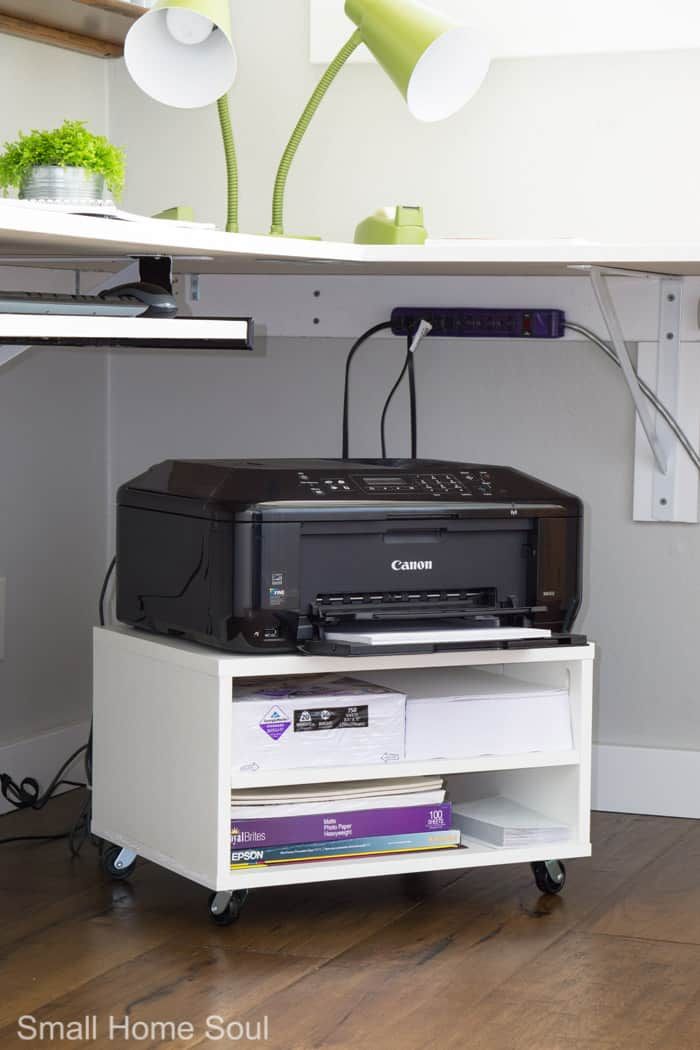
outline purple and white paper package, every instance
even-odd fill
[[[452,826],[452,808],[450,802],[429,806],[397,806],[383,809],[343,811],[314,814],[301,814],[295,817],[267,817],[239,820],[232,816],[231,827],[231,847],[266,846],[271,847],[291,844],[342,841],[380,836],[422,833],[449,830]]]
[[[355,678],[326,675],[279,679],[234,680],[232,715],[232,768],[244,774],[286,769],[373,764],[387,765],[403,760],[405,753],[405,694]]]

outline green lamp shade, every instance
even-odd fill
[[[357,26],[367,47],[404,96],[410,111],[416,119],[427,122],[439,121],[455,114],[471,99],[485,79],[490,63],[490,56],[484,42],[475,31],[460,25],[416,0],[346,0],[345,13]]]
[[[162,104],[183,109],[193,109],[209,105],[226,95],[234,82],[237,70],[237,55],[233,44],[229,0],[157,0],[152,8],[134,22],[126,37],[124,55],[129,74],[142,91]]]

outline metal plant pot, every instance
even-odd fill
[[[22,182],[19,193],[20,198],[30,200],[41,200],[59,203],[82,204],[93,205],[103,203],[112,203],[111,194],[106,189],[104,177],[79,167],[47,166],[37,166],[32,169]]]

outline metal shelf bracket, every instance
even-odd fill
[[[669,275],[591,266],[589,271],[592,286],[613,346],[618,356],[626,382],[634,403],[640,428],[653,456],[649,478],[649,466],[641,462],[638,434],[635,474],[635,520],[666,521],[697,521],[697,471],[693,472],[691,486],[687,482],[687,464],[683,461],[683,472],[679,475],[680,459],[685,460],[675,436],[665,421],[651,408],[640,387],[640,376],[644,367],[646,380],[674,416],[678,417],[681,400],[681,376],[684,350],[681,337],[683,278]],[[658,281],[658,340],[656,344],[645,344],[643,361],[641,348],[637,371],[633,365],[608,280],[612,276]],[[655,360],[648,360],[650,350]]]
[[[28,346],[0,345],[0,369],[31,348]]]
[[[642,272],[608,269],[591,266],[590,278],[608,333],[621,365],[624,377],[635,405],[636,411],[654,456],[659,471],[665,478],[669,472],[669,457],[667,449],[661,441],[633,365],[608,281],[608,276],[627,276],[644,279],[656,279],[660,280],[659,339],[661,343],[663,320],[673,325],[667,328],[668,343],[675,339],[676,372],[677,374],[677,357],[680,341],[680,317],[682,286],[682,279]],[[670,286],[674,289],[673,294],[669,290]]]

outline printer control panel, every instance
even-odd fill
[[[297,474],[300,488],[306,496],[324,497],[330,499],[338,499],[352,494],[354,489],[350,478],[337,476],[329,477],[318,476],[301,471]]]
[[[298,471],[297,475],[299,488],[305,497],[325,498],[335,500],[345,498],[357,498],[361,496],[422,498],[431,497],[438,499],[453,498],[488,498],[494,496],[504,497],[508,494],[503,488],[496,489],[496,480],[491,471],[476,469],[471,470],[459,469],[451,473],[398,474],[394,477],[387,474],[357,474],[322,476],[316,472]]]

